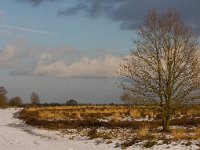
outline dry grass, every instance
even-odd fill
[[[141,114],[139,110],[135,109],[131,110],[130,109],[130,113],[129,111],[131,117],[134,118],[140,118],[141,116]]]
[[[144,138],[148,136],[149,134],[149,127],[145,126],[141,127],[139,130],[138,128],[137,135],[139,138]]]
[[[180,140],[187,139],[187,135],[185,129],[181,128],[177,128],[179,129],[173,129],[171,132],[171,134],[175,140]]]
[[[85,117],[95,117],[99,118],[112,116],[113,118],[117,119],[124,117],[139,118],[144,117],[147,115],[151,117],[154,117],[153,109],[154,110],[157,108],[153,106],[148,106],[150,107],[146,110],[147,109],[143,106],[136,106],[138,107],[132,106],[109,106],[105,105],[107,106],[59,106],[51,107],[53,106],[39,107],[30,107],[25,109],[30,112],[34,112],[38,111],[40,119],[52,119],[61,118],[63,119],[70,118],[73,113],[73,118],[81,118],[82,114],[84,118]]]
[[[37,107],[33,107],[25,108],[20,114],[20,118],[24,120],[27,123],[31,125],[44,128],[57,129],[62,128],[62,129],[66,128],[89,127],[99,127],[114,128],[118,127],[139,129],[144,123],[147,126],[151,124],[151,126],[156,127],[160,125],[160,121],[155,122],[141,121],[135,121],[134,118],[140,118],[148,114],[150,115],[155,107],[151,106],[147,108],[143,106],[106,106],[59,106],[51,107],[53,106]]]
[[[84,106],[56,106],[34,107],[28,107],[20,112],[20,118],[24,120],[27,124],[35,126],[39,128],[44,128],[54,130],[76,130],[77,134],[90,137],[90,139],[101,138],[108,140],[108,144],[110,138],[119,140],[123,141],[122,146],[125,148],[129,146],[145,140],[144,147],[150,147],[156,144],[156,140],[163,140],[162,134],[165,138],[165,134],[160,132],[159,127],[162,125],[160,116],[159,115],[159,110],[154,106],[111,106],[103,105],[99,106],[88,105]],[[178,118],[173,118],[170,124],[182,127],[196,127],[198,128],[192,128],[189,130],[186,128],[177,128],[171,130],[171,136],[170,140],[174,140],[178,141],[181,140],[200,139],[200,127],[197,127],[200,123],[200,118],[197,116],[200,116],[200,106],[193,106],[191,107],[187,107],[181,110],[178,110],[176,116]]]
[[[188,116],[199,115],[200,113],[200,111],[199,110],[190,108],[190,109],[187,110],[187,114]]]
[[[146,127],[150,124],[154,127],[160,125],[160,121],[161,119],[159,115],[159,110],[154,106],[115,106],[103,105],[99,106],[87,105],[85,106],[53,106],[37,107],[33,107],[25,108],[22,112],[20,116],[20,117],[26,121],[32,120],[34,119],[38,121],[50,121],[48,120],[55,121],[73,121],[77,122],[77,120],[84,122],[85,119],[85,121],[94,122],[93,125],[97,125],[97,122],[110,122],[110,125],[114,125],[112,124],[115,123],[121,126],[119,122],[124,122],[124,126],[127,126],[129,123],[131,127],[132,122],[136,123],[140,128],[141,122],[147,123]],[[179,110],[177,115],[180,116],[180,114],[185,117],[180,118],[176,118],[172,120],[172,125],[176,125],[178,126],[182,125],[186,126],[193,125],[198,125],[200,122],[200,118],[197,116],[200,116],[200,111],[199,106],[191,106],[193,107],[188,107],[183,110]],[[136,121],[134,120],[137,119],[141,119],[142,121],[142,118],[148,119],[147,118],[154,120],[154,122]],[[126,118],[129,118],[128,122]]]
[[[120,130],[125,129],[133,130],[133,135],[141,139],[145,139],[149,140],[155,135],[154,133],[159,131],[157,128],[162,125],[160,116],[158,108],[154,106],[116,106],[102,105],[100,106],[86,105],[84,106],[56,106],[34,107],[29,107],[24,109],[20,114],[20,118],[24,120],[27,124],[43,128],[51,129],[56,130],[63,129],[96,128],[103,128],[111,130],[120,128]],[[177,111],[176,117],[171,122],[172,125],[190,127],[198,126],[200,122],[200,106],[189,106]],[[183,129],[173,129],[171,133],[172,137],[176,140],[187,139],[190,137],[188,135],[194,139],[200,139],[200,127],[194,130],[190,131]],[[117,132],[119,137],[122,141],[131,136],[125,130],[124,133],[117,131],[114,133],[106,133],[100,134],[106,137],[111,134],[113,138]],[[128,142],[128,145],[135,142],[135,138],[134,140]],[[177,117],[181,115],[183,117]],[[145,120],[149,118],[151,120]],[[152,138],[157,138],[156,136]],[[99,131],[98,134],[99,137]]]
[[[119,122],[121,119],[122,118],[119,112],[116,112],[118,113],[114,113],[112,116],[112,118],[115,122]]]
[[[200,139],[200,127],[197,127],[194,132],[194,136],[193,134],[194,137],[192,138],[196,139]]]

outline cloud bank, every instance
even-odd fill
[[[200,1],[198,0],[143,0],[85,0],[83,1],[79,1],[79,3],[73,7],[64,9],[58,11],[58,15],[68,16],[71,15],[76,15],[81,12],[83,13],[83,12],[89,17],[94,18],[102,16],[104,16],[112,20],[112,21],[119,22],[121,23],[120,28],[123,29],[136,29],[142,22],[147,13],[150,9],[156,9],[162,12],[163,11],[167,9],[175,9],[179,11],[185,21],[190,24],[194,27],[196,27],[196,28],[200,26],[200,11],[199,7],[200,5]]]
[[[0,69],[8,70],[9,75],[16,76],[23,76],[27,75],[32,76],[49,76],[59,78],[110,78],[117,77],[116,73],[119,67],[119,64],[121,60],[121,57],[108,54],[92,57],[91,58],[85,55],[81,55],[77,54],[75,48],[68,46],[62,46],[53,48],[34,46],[29,46],[28,42],[21,40],[17,40],[10,43],[5,46],[0,53]]]
[[[47,59],[48,61],[51,60],[51,55],[46,55],[46,56],[38,61],[33,71],[33,75],[46,75],[53,76],[61,78],[71,77],[88,78],[108,78],[117,77],[116,73],[118,69],[119,66],[118,66],[121,59],[119,57],[111,55],[106,55],[102,57],[93,58],[89,58],[85,56],[74,62],[70,64],[69,64],[63,60],[51,61],[47,65],[46,60]]]
[[[61,0],[16,0],[20,2],[25,2],[31,4],[33,6],[37,6],[44,2],[56,2]]]
[[[130,30],[138,28],[138,27],[142,22],[147,13],[150,9],[156,9],[161,12],[167,9],[174,9],[178,10],[186,22],[196,29],[198,29],[200,25],[200,8],[199,10],[200,1],[198,0],[79,0],[81,1],[76,1],[73,3],[78,3],[71,7],[67,7],[63,9],[58,10],[57,15],[62,16],[76,15],[80,13],[85,13],[87,17],[94,18],[92,19],[103,16],[106,17],[115,22],[119,22],[120,24],[120,28],[122,29],[126,29]],[[33,6],[38,6],[43,3],[48,2],[62,2],[62,4],[64,4],[64,0],[17,0],[15,1],[21,2],[25,2],[30,4]]]

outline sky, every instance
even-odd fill
[[[199,0],[141,0],[0,0],[0,86],[4,86],[8,92],[8,97],[20,96],[24,102],[30,102],[30,95],[34,90],[39,96],[42,103],[47,102],[54,102],[63,103],[67,100],[74,99],[81,103],[121,103],[119,96],[123,93],[119,86],[120,77],[116,74],[123,57],[127,56],[132,46],[132,40],[136,37],[136,33],[139,26],[143,21],[147,13],[151,9],[155,9],[162,12],[168,9],[174,9],[178,11],[186,23],[192,26],[192,28],[199,34],[200,17]]]

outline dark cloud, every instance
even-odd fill
[[[66,16],[70,15],[74,15],[78,13],[79,11],[87,9],[87,5],[82,4],[78,4],[77,6],[64,10],[62,10],[58,11],[58,15],[68,15]]]
[[[94,18],[102,16],[105,16],[109,18],[113,21],[120,22],[121,24],[121,29],[135,29],[142,21],[147,13],[150,9],[155,9],[162,12],[163,11],[167,9],[174,9],[178,10],[186,22],[190,24],[195,28],[199,28],[200,24],[200,10],[199,8],[200,4],[200,0],[85,0],[80,2],[75,6],[64,10],[60,10],[57,15],[64,15],[68,16],[71,15],[75,15],[79,12],[84,12],[88,16]]]
[[[44,2],[52,2],[61,1],[59,0],[16,0],[20,2],[25,2],[29,3],[33,6],[37,6]]]

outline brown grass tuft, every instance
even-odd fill
[[[200,139],[200,127],[197,127],[194,132],[194,139]]]
[[[146,126],[141,127],[139,130],[138,128],[137,135],[139,138],[144,138],[148,136],[149,132],[149,128]]]
[[[137,118],[141,117],[141,112],[140,114],[139,110],[135,109],[134,110],[130,110],[130,112],[129,112],[131,117],[133,118]]]
[[[182,140],[187,138],[187,137],[185,129],[180,128],[178,129],[173,129],[171,133],[171,134],[175,140]]]

